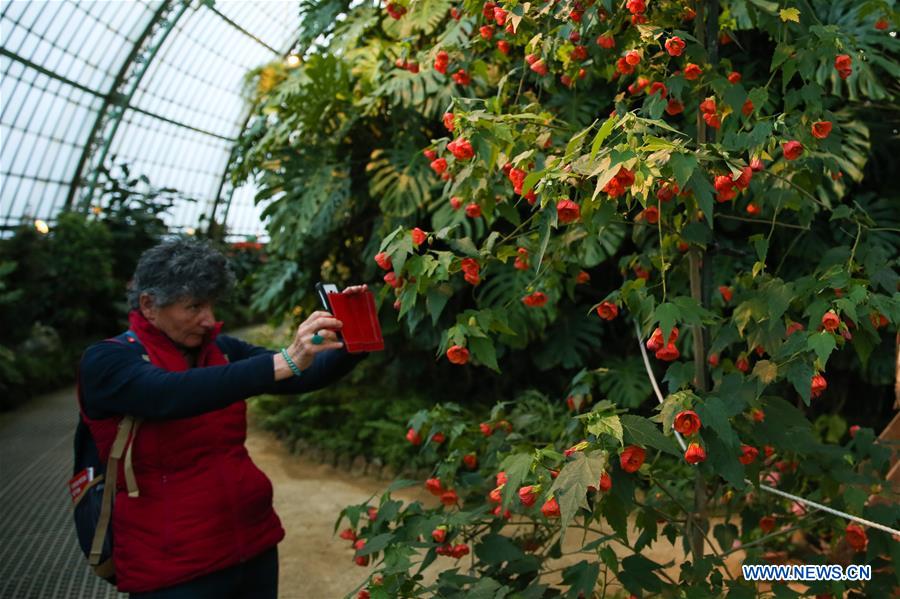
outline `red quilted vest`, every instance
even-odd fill
[[[244,445],[246,436],[246,404],[241,400],[226,408],[195,417],[165,421],[142,421],[133,445],[133,464],[140,495],[132,499],[126,492],[124,472],[120,469],[112,520],[114,544],[114,560],[118,590],[125,592],[144,592],[171,586],[237,564],[255,556],[282,541],[284,531],[272,505],[273,490],[270,481],[252,462]],[[172,342],[135,310],[130,315],[130,324],[153,364],[170,371],[187,371],[188,364]],[[85,417],[102,461],[106,463],[120,418],[92,420]],[[218,325],[203,345],[198,360],[198,367],[227,364],[227,360],[214,342],[222,324]]]

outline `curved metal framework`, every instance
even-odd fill
[[[141,0],[89,3],[72,0],[41,2],[14,0],[4,3],[0,17],[0,96],[4,100],[0,110],[0,232],[37,217],[52,223],[60,210],[84,210],[97,205],[97,168],[114,156],[130,165],[132,174],[145,174],[156,187],[172,187],[196,201],[179,203],[167,219],[174,229],[194,228],[220,211],[232,236],[265,235],[252,189],[232,190],[226,179],[233,147],[252,110],[243,93],[243,76],[250,69],[284,55],[294,45],[298,22],[297,3],[260,0]]]
[[[184,14],[189,5],[189,1],[182,1],[176,9],[172,2],[164,1],[160,5],[118,73],[111,89],[104,98],[104,102],[99,111],[90,136],[85,146],[66,201],[66,210],[71,209],[77,189],[89,178],[80,207],[83,211],[88,208],[93,198],[98,176],[98,167],[104,163],[113,139],[118,129],[126,109],[130,105],[137,87],[154,57],[179,18]]]

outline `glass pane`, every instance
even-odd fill
[[[231,148],[244,125],[249,108],[242,93],[244,73],[287,52],[299,26],[296,3],[259,0],[218,0],[213,8],[197,3],[187,10],[166,38],[139,83],[110,146],[108,155],[130,164],[134,175],[145,174],[155,186],[174,188],[196,202],[180,202],[165,219],[174,228],[196,227],[200,218],[210,213],[217,194],[222,193],[221,215],[229,197],[233,195],[226,222],[234,236],[261,234],[260,211],[253,201],[256,191],[251,184],[233,192],[223,183]],[[0,5],[0,44],[12,57],[0,57],[0,95],[4,99],[0,108],[0,227],[16,223],[25,216],[51,221],[64,206],[85,148],[111,86],[160,6],[163,0],[93,1],[62,0],[51,2],[15,0]]]

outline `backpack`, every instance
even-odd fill
[[[114,547],[110,523],[114,505],[119,464],[123,459],[127,490],[130,497],[139,497],[139,492],[132,465],[132,446],[140,423],[139,419],[128,416],[122,417],[106,465],[100,461],[97,445],[80,409],[74,442],[74,476],[69,482],[69,489],[73,502],[73,512],[76,532],[81,549],[95,573],[115,585],[115,572],[112,556]],[[136,346],[141,347],[133,333],[129,331],[123,335]],[[112,338],[118,342],[123,342],[118,338]],[[79,406],[81,401],[79,384]]]

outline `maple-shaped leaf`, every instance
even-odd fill
[[[790,21],[800,23],[800,11],[795,8],[786,8],[780,10],[780,16],[781,20],[785,22]]]
[[[579,509],[587,506],[587,494],[588,486],[597,487],[600,479],[607,466],[608,460],[608,453],[602,449],[586,453],[580,452],[574,453],[574,459],[566,464],[560,471],[551,489],[551,496],[556,496],[560,507],[561,519],[561,529],[563,534]]]

